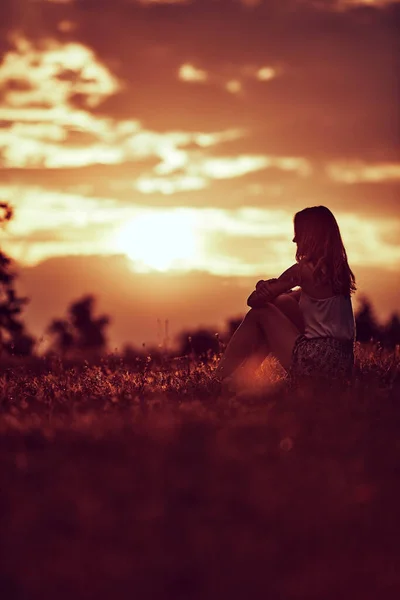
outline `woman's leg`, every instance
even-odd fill
[[[262,330],[254,317],[253,308],[246,315],[242,322],[233,335],[228,344],[216,370],[215,375],[219,378],[224,379],[232,374],[243,362],[251,357],[252,367],[255,370],[263,361],[269,353],[269,347]]]
[[[261,329],[268,342],[272,354],[277,358],[284,369],[288,371],[291,365],[293,348],[296,340],[303,331],[274,304],[268,303],[264,308],[251,309],[254,314],[253,318]],[[299,325],[303,325],[300,321]]]
[[[301,334],[304,332],[304,323],[303,316],[299,307],[298,297],[296,293],[285,293],[276,297],[272,303],[291,321],[292,321]],[[251,373],[251,371],[255,372],[261,365],[266,358],[271,353],[271,349],[267,338],[264,332],[260,326],[258,329],[259,340],[255,340],[253,351],[245,358],[246,365]]]
[[[216,376],[223,379],[230,376],[245,360],[251,358],[253,369],[257,368],[271,351],[287,371],[290,366],[293,346],[295,341],[303,330],[303,322],[297,301],[289,297],[287,298],[277,297],[275,304],[267,303],[265,307],[257,309],[251,309],[247,314],[241,324],[232,337],[216,370]]]
[[[304,331],[304,323],[303,316],[299,307],[299,302],[298,300],[299,296],[296,292],[288,294],[282,294],[275,298],[275,299],[272,303],[285,315],[290,319],[301,333],[305,332]]]

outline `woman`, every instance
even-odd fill
[[[254,365],[260,364],[271,351],[288,373],[291,384],[295,385],[304,378],[315,377],[324,380],[348,381],[351,377],[354,361],[355,324],[351,300],[351,295],[356,290],[355,277],[349,265],[338,225],[332,212],[324,206],[314,206],[295,213],[293,242],[297,244],[296,263],[284,272],[279,278],[258,282],[255,289],[246,302],[251,308],[230,341],[216,371],[216,378],[225,383],[248,358],[256,359]],[[301,289],[292,291],[298,285]]]

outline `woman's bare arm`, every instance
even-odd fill
[[[247,301],[247,305],[252,308],[259,308],[264,307],[267,302],[268,301],[262,298],[258,295],[256,290],[254,290],[248,298]]]
[[[288,269],[277,279],[272,279],[262,282],[263,281],[257,283],[256,288],[248,298],[247,303],[251,308],[258,308],[264,306],[266,302],[270,302],[277,296],[290,290],[294,287],[299,286],[301,281],[300,271],[300,267],[297,262]]]

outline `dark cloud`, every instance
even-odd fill
[[[367,218],[385,217],[397,218],[399,213],[400,181],[386,182],[362,182],[350,184],[332,181],[325,173],[321,164],[310,177],[300,177],[295,173],[272,168],[246,174],[236,178],[210,181],[208,187],[202,190],[187,190],[168,195],[159,193],[143,194],[134,188],[137,178],[143,174],[148,174],[158,161],[151,159],[142,162],[117,165],[95,165],[79,168],[47,169],[2,169],[2,182],[15,186],[36,186],[48,191],[78,194],[99,199],[113,199],[123,206],[138,205],[163,208],[183,206],[198,208],[208,207],[230,209],[235,209],[245,206],[271,209],[282,208],[293,213],[307,206],[322,204],[328,206],[334,211],[357,214]]]
[[[400,144],[399,118],[393,110],[377,115],[368,123],[361,118],[361,111],[365,112],[364,107],[360,107],[358,116],[354,119],[352,114],[343,115],[337,119],[328,111],[323,114],[324,107],[317,107],[313,113],[300,102],[293,113],[288,110],[286,117],[276,120],[260,119],[260,124],[244,139],[220,143],[212,152],[217,156],[234,156],[241,152],[299,156],[312,160],[349,159],[359,158],[370,162],[397,160],[399,156]],[[300,116],[295,111],[303,111],[304,115]],[[269,111],[265,110],[265,116]]]
[[[66,168],[54,168],[50,169],[44,168],[1,168],[2,182],[11,185],[39,186],[45,189],[51,189],[65,192],[82,185],[89,186],[93,189],[103,190],[107,190],[106,194],[110,197],[110,182],[128,181],[133,182],[139,175],[146,173],[159,163],[159,159],[152,157],[152,158],[112,165],[95,164],[82,167]]]
[[[384,8],[363,7],[341,12],[333,10],[337,3],[290,0],[268,1],[250,10],[237,2],[225,0],[217,2],[199,0],[183,6],[177,5],[144,7],[136,2],[99,1],[78,1],[70,4],[36,3],[36,14],[23,12],[26,3],[19,2],[21,24],[31,36],[55,35],[64,40],[73,40],[89,45],[124,83],[123,91],[107,100],[96,111],[116,117],[140,118],[147,127],[163,131],[178,129],[211,131],[228,127],[249,127],[255,135],[252,143],[263,152],[322,156],[394,157],[399,149],[399,97],[400,47],[398,38],[400,11],[397,3]],[[244,96],[229,94],[222,85],[227,79],[240,78],[240,70],[248,64],[280,66],[283,74],[270,82],[243,80]],[[210,84],[191,84],[177,80],[177,72],[183,62],[190,62],[210,73],[214,78]],[[62,34],[56,29],[60,20],[67,18],[79,24],[76,30]]]
[[[56,230],[38,229],[31,233],[27,233],[18,235],[14,233],[11,238],[13,243],[19,243],[21,242],[27,245],[34,243],[51,243],[63,241],[64,237],[63,232]],[[70,229],[68,232],[68,236],[72,235],[71,234]]]
[[[260,13],[268,12],[268,3],[253,11],[243,11],[237,5],[224,3],[195,3],[192,7],[155,10],[145,16],[135,13],[134,31],[129,27],[125,61],[116,55],[110,39],[99,50],[104,56],[120,60],[120,73],[128,85],[122,97],[108,100],[108,109],[117,101],[121,110],[129,101],[129,96],[135,99],[136,115],[151,127],[162,129],[178,127],[212,130],[216,127],[244,126],[258,132],[265,152],[302,152],[319,156],[328,154],[350,156],[387,152],[393,154],[398,147],[399,118],[398,113],[399,88],[398,81],[400,49],[398,39],[399,10],[395,7],[384,11],[371,9],[340,13],[313,11],[304,3],[292,14],[283,8],[267,20]],[[179,82],[175,76],[182,62],[191,62],[217,76],[231,79],[247,64],[282,64],[282,75],[268,83],[244,81],[245,95],[236,97],[215,84],[196,85]],[[154,39],[160,47],[160,53],[154,53]],[[115,24],[124,41],[125,31],[121,31],[117,20]],[[131,41],[136,27],[140,36]],[[162,102],[158,97],[162,89]],[[96,46],[95,35],[91,41]]]
[[[266,171],[245,175],[240,178],[212,182],[206,190],[180,192],[169,196],[160,194],[142,194],[128,190],[113,194],[124,202],[159,207],[177,206],[235,208],[246,206],[273,209],[281,209],[294,212],[308,206],[323,204],[330,207],[334,211],[356,214],[369,218],[380,217],[397,218],[399,210],[400,183],[357,183],[351,185],[331,182],[326,179],[322,181],[291,176],[281,173],[279,178],[275,178]],[[250,190],[253,185],[261,186],[259,192],[252,194]]]
[[[78,245],[100,237],[108,234],[110,228],[108,223],[91,223],[85,226],[79,225],[74,226],[70,224],[62,228],[50,230],[48,229],[36,229],[30,233],[18,234],[12,234],[7,240],[15,243],[23,243],[28,253],[33,244],[48,244],[69,243],[74,243]],[[15,211],[18,215],[18,206]]]
[[[90,132],[78,130],[79,129],[69,128],[67,131],[65,140],[63,140],[63,145],[66,145],[80,147],[91,144],[95,143],[99,140],[96,135]]]

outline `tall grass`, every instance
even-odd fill
[[[186,357],[155,366],[150,358],[137,369],[110,355],[98,364],[53,364],[4,366],[0,381],[0,526],[0,590],[7,599],[169,598],[174,599],[258,598],[315,600],[345,598],[397,598],[400,592],[398,569],[400,429],[400,354],[357,345],[355,378],[350,387],[339,394],[334,390],[288,392],[278,364],[267,361],[256,375],[248,395],[216,398],[212,377],[218,358],[203,363]]]

